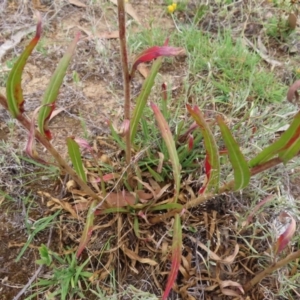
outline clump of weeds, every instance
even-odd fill
[[[26,155],[39,164],[59,169],[62,176],[69,178],[63,185],[68,192],[66,198],[58,199],[49,193],[40,192],[50,210],[55,212],[37,222],[36,226],[30,229],[30,237],[17,258],[21,258],[35,236],[55,219],[62,209],[71,221],[60,227],[61,237],[68,231],[68,226],[76,229],[75,233],[68,236],[76,247],[69,249],[61,249],[62,253],[56,253],[43,244],[39,249],[40,257],[37,263],[46,268],[51,274],[31,285],[32,295],[28,299],[47,293],[48,297],[65,299],[76,297],[112,297],[107,286],[113,286],[121,282],[130,273],[134,280],[138,281],[138,275],[142,270],[150,275],[155,285],[150,289],[164,300],[169,299],[171,293],[177,293],[184,299],[199,299],[200,295],[215,290],[221,295],[241,298],[252,294],[258,284],[283,267],[292,266],[291,276],[296,276],[296,262],[300,256],[300,250],[290,247],[296,228],[295,216],[288,212],[282,212],[278,217],[279,222],[285,225],[279,236],[274,238],[259,224],[252,221],[277,197],[272,191],[256,204],[246,218],[232,217],[225,219],[218,215],[218,210],[227,214],[230,210],[225,198],[232,194],[231,199],[258,182],[267,181],[266,171],[277,166],[278,170],[298,156],[300,149],[300,112],[295,113],[287,127],[279,137],[269,139],[260,132],[262,126],[271,128],[273,124],[264,124],[258,116],[256,125],[249,125],[251,116],[257,113],[255,106],[244,101],[250,97],[261,101],[270,97],[267,85],[276,80],[257,68],[259,58],[244,49],[240,41],[234,41],[226,32],[213,42],[210,37],[199,32],[177,27],[178,32],[170,37],[173,42],[184,31],[186,49],[171,46],[168,38],[161,44],[154,44],[136,56],[130,68],[128,60],[124,0],[118,0],[118,15],[120,52],[124,93],[123,116],[119,128],[109,121],[110,135],[101,145],[115,150],[115,157],[99,156],[93,144],[77,136],[69,136],[66,140],[69,158],[65,159],[51,143],[52,135],[48,122],[54,112],[58,94],[68,67],[81,37],[77,33],[59,63],[43,95],[41,105],[37,107],[30,119],[25,114],[21,80],[26,62],[42,36],[42,24],[39,16],[36,34],[15,63],[7,79],[6,96],[0,94],[0,103],[28,132]],[[170,84],[163,82],[159,88],[159,100],[155,102],[149,100],[165,56],[182,58],[187,52],[191,55],[186,59],[193,83],[186,90],[184,108],[172,109]],[[133,105],[131,101],[131,85],[139,66],[154,60]],[[208,109],[197,106],[192,95],[205,95],[210,85],[215,99]],[[143,292],[130,287],[126,296],[119,286],[114,287],[122,298],[143,299],[154,297]],[[291,102],[299,100],[298,88],[300,84],[298,80],[288,89],[287,99]],[[36,141],[42,145],[53,158],[48,160],[40,156],[35,145]],[[214,206],[212,214],[198,212],[205,204]],[[174,11],[186,8],[167,3],[175,23]],[[259,135],[264,141],[264,146],[251,145],[250,140],[256,141]],[[204,243],[198,237],[197,233],[201,231],[210,243]],[[236,107],[230,117],[226,115],[230,106]],[[240,223],[234,232],[230,223]],[[193,247],[197,249],[196,259],[192,259]],[[231,118],[241,118],[234,126]],[[77,73],[73,72],[74,81],[79,82]],[[245,138],[234,135],[242,133],[248,134]],[[265,82],[257,81],[257,72]],[[198,269],[205,268],[206,276]],[[207,80],[207,85],[202,84],[203,77]],[[256,237],[262,239],[259,246]],[[239,89],[248,93],[239,94]]]

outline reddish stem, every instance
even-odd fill
[[[299,258],[300,256],[300,250],[297,251],[292,253],[287,256],[281,260],[254,276],[254,278],[245,284],[244,287],[243,286],[245,292],[249,291],[250,290],[258,283],[268,275],[281,268],[285,266],[289,263]]]
[[[85,192],[90,196],[96,200],[101,201],[103,200],[94,192],[92,190],[77,174],[59,154],[48,140],[47,138],[42,135],[39,131],[35,130],[34,134],[36,139],[48,150],[55,159],[63,172],[69,174],[74,180],[82,189]],[[16,118],[22,125],[25,128],[29,131],[30,131],[30,126],[31,126],[30,122],[26,117],[21,114],[19,114]],[[7,111],[8,109],[7,101],[4,96],[0,94],[0,103]],[[105,204],[104,202],[104,207],[108,207]]]
[[[118,16],[119,30],[120,48],[122,67],[123,74],[124,96],[124,120],[130,120],[130,78],[128,64],[127,48],[126,41],[125,8],[124,4],[124,0],[118,0]],[[130,128],[125,132],[126,150],[126,162],[129,166],[131,159],[131,147],[130,132]]]

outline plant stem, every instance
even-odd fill
[[[118,20],[119,28],[120,50],[121,58],[123,74],[124,96],[124,120],[130,121],[130,80],[128,64],[127,48],[126,41],[126,32],[125,15],[125,11],[124,0],[118,0]],[[131,159],[131,148],[130,131],[130,127],[125,131],[126,153],[126,162],[129,166]]]
[[[77,174],[59,154],[48,140],[47,138],[42,135],[39,131],[35,130],[35,137],[51,154],[55,159],[59,165],[61,170],[65,173],[69,174],[74,180],[82,189],[86,194],[97,200],[101,202],[103,200],[80,178]],[[29,131],[30,131],[30,122],[26,117],[21,114],[19,114],[16,118],[23,126],[25,128]],[[5,97],[4,96],[0,94],[0,104],[7,110],[8,110],[7,101]],[[104,207],[108,207],[105,204],[104,202]]]
[[[292,261],[295,260],[300,257],[300,250],[297,251],[292,253],[276,263],[272,265],[263,271],[257,274],[253,279],[246,283],[243,287],[245,292],[246,292],[253,288],[253,286],[260,282],[263,279],[268,275],[272,273],[278,269],[286,265]]]
[[[202,194],[199,196],[187,202],[184,206],[185,209],[190,209],[195,207],[224,193],[232,191],[234,187],[234,180],[233,180],[228,183],[224,184],[219,190],[218,194],[212,193]],[[270,160],[257,166],[252,168],[251,171],[251,177],[266,170],[275,166],[283,162],[280,158],[274,158]],[[168,218],[172,217],[177,213],[179,212],[178,208],[177,210],[172,210],[167,212],[167,213],[156,216],[150,219],[149,218],[149,222],[153,224],[162,222],[166,220]],[[169,204],[172,201],[168,201]]]

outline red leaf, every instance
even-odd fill
[[[48,123],[50,119],[51,115],[55,108],[55,103],[52,103],[47,105],[49,108],[50,106],[49,114],[45,120],[44,127],[44,133],[48,140],[51,140],[52,139],[52,135],[50,129],[48,127]]]
[[[291,220],[290,224],[288,226],[284,232],[280,235],[277,241],[275,248],[275,253],[278,254],[286,247],[291,240],[295,232],[296,228],[296,222],[294,218],[293,218],[288,214],[284,213],[284,216],[289,216]]]
[[[92,153],[94,151],[92,147],[90,146],[88,141],[84,139],[76,137],[74,139],[75,141],[82,149],[87,150]]]
[[[165,82],[163,83],[162,84],[162,99],[165,101],[167,101],[168,97],[167,90],[167,83]]]
[[[106,199],[107,203],[108,203],[113,207],[124,207],[128,205],[134,205],[136,201],[136,200],[135,196],[130,193],[126,191],[121,192],[113,193],[108,194],[107,198]]]
[[[175,217],[173,234],[172,251],[172,258],[171,271],[170,271],[166,287],[162,297],[162,300],[166,300],[176,280],[180,265],[182,253],[182,233],[181,222],[179,214],[176,214]]]
[[[194,143],[194,139],[192,134],[189,134],[188,143],[188,151],[191,151],[193,149]]]
[[[165,56],[169,57],[172,56],[176,56],[184,53],[184,48],[165,46],[154,46],[142,52],[135,60],[133,67],[135,70],[139,63],[144,62],[150,61],[156,58],[161,56]]]
[[[185,54],[185,52],[184,48],[178,47],[173,47],[167,46],[168,40],[168,38],[163,46],[154,46],[144,51],[139,55],[135,58],[131,71],[131,77],[132,77],[137,67],[140,63],[147,62],[157,58],[161,56],[165,56],[167,57],[181,55]]]
[[[210,162],[209,155],[210,154],[206,153],[206,156],[204,164],[205,170],[206,178],[204,182],[202,187],[200,188],[199,193],[199,194],[203,194],[205,191],[211,175],[211,166]]]
[[[109,181],[114,180],[120,177],[120,175],[116,173],[110,173],[108,174],[102,176],[104,177],[102,177],[104,182],[108,182]],[[99,178],[99,182],[101,182],[101,178]]]

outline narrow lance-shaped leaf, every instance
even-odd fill
[[[159,211],[163,210],[178,209],[182,210],[183,208],[183,206],[181,204],[177,203],[169,203],[165,204],[160,204],[156,206],[151,206],[147,209],[150,211]]]
[[[36,34],[29,44],[25,49],[14,65],[8,77],[6,87],[7,102],[9,110],[13,117],[17,118],[16,117],[24,112],[24,101],[21,83],[22,74],[28,58],[32,52],[39,40],[41,35],[42,29],[41,18],[39,13],[38,16],[38,21],[36,30]]]
[[[204,166],[205,174],[206,176],[201,188],[200,187],[199,194],[203,194],[209,186],[214,186],[212,185],[211,185],[212,169],[210,161],[211,161],[210,157],[208,152],[207,151],[204,162]]]
[[[290,158],[291,153],[287,153],[285,154],[286,156],[283,155],[284,154],[283,150],[289,149],[296,141],[299,137],[300,133],[300,112],[298,112],[294,118],[289,128],[283,133],[279,139],[272,144],[266,148],[261,151],[258,155],[249,162],[249,167],[253,167],[261,163],[263,163],[267,161],[273,157],[281,152],[282,152],[283,157],[286,161]],[[298,144],[293,145],[297,147]],[[295,147],[294,149],[291,150],[295,150]]]
[[[155,81],[156,76],[161,66],[162,60],[163,59],[159,58],[153,63],[149,76],[145,79],[140,93],[136,100],[136,105],[132,114],[131,122],[130,124],[130,128],[131,134],[130,132],[131,142],[133,143],[135,139],[135,137],[140,119],[141,119],[143,112]]]
[[[194,144],[194,138],[192,134],[189,134],[188,137],[188,143],[187,148],[189,152],[193,150]]]
[[[172,257],[171,268],[164,293],[163,292],[162,300],[167,300],[169,294],[176,280],[178,273],[178,272],[180,265],[182,253],[182,232],[180,216],[181,215],[177,214],[175,215],[174,226],[173,234],[172,249]]]
[[[294,136],[294,138],[292,138],[284,148],[284,150],[279,152],[279,156],[285,164],[287,162],[298,154],[300,150],[300,126]]]
[[[287,213],[283,213],[284,216],[286,216],[290,217],[291,220],[285,231],[280,235],[275,246],[275,253],[278,254],[286,247],[291,240],[296,230],[296,223],[295,219],[288,214]]]
[[[206,160],[205,162],[207,178],[207,182],[205,185],[204,189],[201,189],[200,192],[208,191],[211,192],[218,192],[219,186],[220,167],[219,156],[217,145],[213,135],[200,109],[196,106],[192,107],[187,103],[187,108],[189,112],[198,125],[200,129],[203,136],[205,149],[206,149]]]
[[[169,155],[172,165],[175,184],[175,193],[174,202],[178,202],[177,201],[179,195],[180,185],[180,178],[181,180],[180,171],[181,167],[179,161],[178,155],[176,149],[175,143],[171,132],[168,124],[164,118],[164,117],[157,106],[153,103],[151,103],[151,107],[153,111],[159,128],[168,150]]]
[[[81,158],[81,154],[79,149],[79,145],[76,143],[72,137],[69,137],[66,139],[67,141],[68,152],[75,170],[76,172],[85,183],[87,182],[87,178],[85,172],[84,173],[83,163]]]
[[[140,237],[140,232],[139,225],[139,221],[137,216],[134,216],[134,220],[133,227],[135,234],[139,239]]]
[[[150,94],[157,74],[161,66],[163,56],[174,56],[179,54],[184,53],[184,48],[168,47],[168,39],[165,40],[164,46],[160,47],[156,46],[149,49],[141,53],[135,60],[132,67],[131,74],[131,78],[132,78],[137,67],[139,63],[151,60],[157,58],[157,59],[153,64],[150,73],[145,80],[140,93],[136,101],[136,106],[133,112],[130,125],[130,130],[131,142],[134,142],[135,136],[137,131],[138,125]],[[164,48],[161,50],[157,49],[157,48]]]
[[[239,146],[233,137],[229,129],[223,120],[219,115],[217,121],[228,152],[229,159],[233,167],[234,173],[234,179],[235,183],[234,185],[234,189],[237,190],[241,189],[245,187],[249,184],[251,175],[249,170],[248,164],[240,150]]]
[[[48,128],[48,122],[52,112],[55,107],[55,102],[57,98],[59,91],[61,85],[72,56],[75,50],[78,41],[81,35],[78,33],[62,58],[59,63],[51,79],[43,96],[42,103],[43,107],[41,109],[39,113],[38,120],[38,124],[40,132],[46,136],[49,140],[52,138],[50,130]],[[52,104],[51,106],[48,104]]]
[[[131,78],[132,78],[136,69],[139,64],[143,62],[147,62],[162,56],[167,57],[181,55],[185,53],[185,52],[184,48],[174,47],[167,46],[167,41],[164,46],[154,46],[144,51],[137,56],[134,61],[131,71]]]

